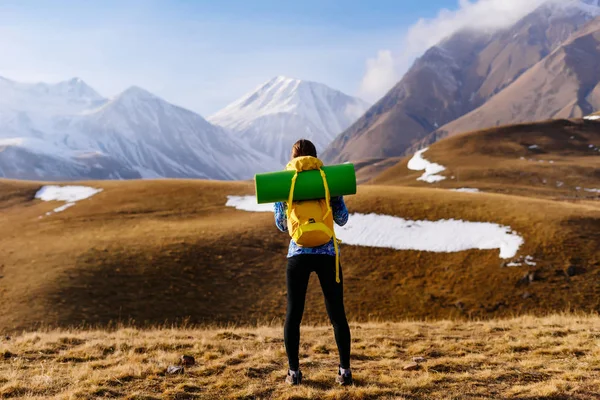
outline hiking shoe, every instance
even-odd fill
[[[352,385],[353,383],[352,373],[351,373],[350,369],[345,370],[344,374],[343,372],[342,374],[341,368],[338,368],[338,374],[336,378],[336,383],[337,383],[341,386],[345,386]]]
[[[293,386],[302,384],[302,374],[299,370],[295,372],[288,370],[288,371],[285,382],[289,385]]]

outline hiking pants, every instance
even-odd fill
[[[323,255],[304,254],[289,258],[287,268],[287,312],[284,330],[284,339],[290,370],[299,370],[300,327],[305,305],[305,300],[310,274],[314,271],[318,276],[325,300],[326,311],[333,326],[340,359],[340,366],[346,369],[350,368],[350,358],[351,340],[350,331],[345,312],[343,301],[343,279],[340,265],[340,283],[336,283],[336,268],[335,256]]]

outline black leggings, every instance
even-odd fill
[[[343,302],[343,280],[340,266],[340,283],[336,283],[335,257],[327,255],[299,255],[288,259],[287,274],[287,313],[284,331],[284,339],[289,362],[289,368],[294,371],[299,369],[300,326],[304,310],[307,289],[311,272],[316,272],[318,276],[325,299],[325,304],[328,315],[333,326],[340,359],[340,366],[345,369],[350,368],[350,360],[351,338]]]

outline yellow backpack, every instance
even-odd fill
[[[295,171],[292,181],[287,206],[287,222],[289,234],[296,243],[302,247],[316,247],[326,244],[333,239],[336,257],[336,281],[340,283],[339,272],[339,258],[338,241],[335,235],[334,227],[333,214],[330,203],[330,194],[325,172],[322,170],[323,162],[317,158],[309,156],[295,158],[287,164],[286,169]],[[298,173],[311,170],[319,170],[322,178],[325,191],[325,199],[305,201],[293,201],[293,196]]]

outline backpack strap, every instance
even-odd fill
[[[327,209],[327,213],[325,215],[324,219],[328,217],[332,213],[331,204],[330,205],[331,200],[329,188],[325,172],[320,167],[319,170],[322,178],[325,191]],[[335,234],[335,229],[332,229],[332,236],[334,244],[336,263],[336,281],[339,285],[340,282],[339,269],[339,254],[338,241]]]
[[[296,181],[298,176],[298,172],[296,171],[293,177],[292,176],[291,186],[288,198],[287,207],[287,216],[289,222],[290,217],[291,217],[293,197],[295,188]]]
[[[332,212],[331,206],[330,203],[330,193],[329,189],[325,172],[321,169],[319,169],[322,178],[325,191],[325,199],[326,201],[327,211],[324,217],[324,219],[328,217]]]

